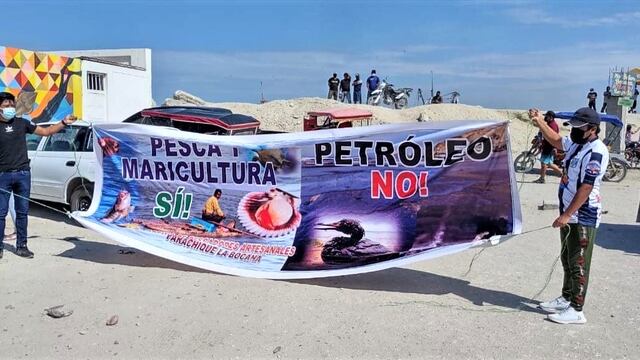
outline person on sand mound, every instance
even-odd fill
[[[451,103],[456,104],[458,104],[459,103],[460,95],[461,94],[456,91],[453,91],[451,94]]]
[[[337,75],[337,73],[333,73],[333,75],[328,81],[328,86],[329,88],[328,97],[326,98],[330,99],[337,100],[338,94],[338,90],[340,82],[340,80]]]
[[[596,110],[596,106],[597,92],[596,93],[592,87],[587,95],[588,103],[588,107],[594,110]]]
[[[362,104],[361,89],[363,83],[360,78],[360,74],[356,73],[355,78],[352,84],[353,86],[353,103],[356,104]]]
[[[350,93],[351,80],[350,76],[348,73],[344,73],[343,78],[340,82],[340,87],[341,93],[340,98],[342,102],[346,102],[351,103],[351,91]]]
[[[431,104],[441,104],[443,101],[440,91],[437,91],[433,98],[431,100]]]
[[[608,101],[610,101],[611,97],[611,90],[610,86],[607,86],[603,94],[604,97],[602,106],[600,112],[601,113],[605,113],[606,109],[608,105]]]
[[[371,93],[375,90],[376,90],[380,82],[380,80],[376,73],[376,69],[372,69],[374,70],[371,70],[371,75],[367,78],[366,82],[367,86],[367,103],[368,103],[370,96],[371,98]]]

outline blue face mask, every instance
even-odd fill
[[[9,107],[7,108],[3,108],[2,111],[2,117],[7,120],[10,120],[15,117],[16,113],[16,109],[13,107]]]

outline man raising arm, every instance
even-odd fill
[[[74,122],[76,118],[70,115],[58,123],[47,127],[38,126],[32,122],[20,117],[16,117],[15,104],[15,98],[13,94],[5,92],[0,92],[0,219],[0,258],[3,258],[3,246],[6,214],[11,193],[14,194],[16,216],[15,225],[17,234],[16,247],[16,255],[27,258],[33,258],[34,254],[27,248],[27,227],[31,181],[29,161],[27,150],[26,135],[32,133],[42,136],[49,136],[58,132],[68,125]]]
[[[529,115],[535,125],[539,128],[542,133],[544,137],[554,148],[562,150],[562,137],[559,133],[554,131],[547,123],[544,119],[544,117],[539,109],[529,109]]]
[[[564,278],[561,296],[553,300],[541,303],[540,308],[550,313],[547,319],[562,324],[585,324],[586,319],[582,310],[585,300],[588,283],[592,251],[601,215],[601,207],[600,184],[609,160],[608,149],[598,137],[599,132],[600,118],[596,111],[590,108],[580,108],[573,116],[569,122],[572,127],[570,137],[561,137],[547,125],[538,110],[529,110],[532,120],[540,129],[546,140],[554,146],[565,151],[564,172],[559,188],[559,216],[554,220],[552,227],[560,228],[561,242],[561,257],[564,273]]]

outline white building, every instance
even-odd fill
[[[120,122],[141,109],[154,106],[152,95],[152,72],[151,49],[108,49],[106,50],[84,50],[50,51],[57,54],[81,59],[82,83],[82,116],[84,120],[92,122]]]

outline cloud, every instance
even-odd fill
[[[640,19],[640,11],[626,12],[622,12],[596,17],[580,17],[576,16],[572,17],[565,17],[553,15],[543,10],[537,8],[521,7],[512,7],[504,11],[507,16],[522,24],[531,25],[551,25],[566,28],[577,28],[607,26],[614,26],[627,25],[637,23]]]

